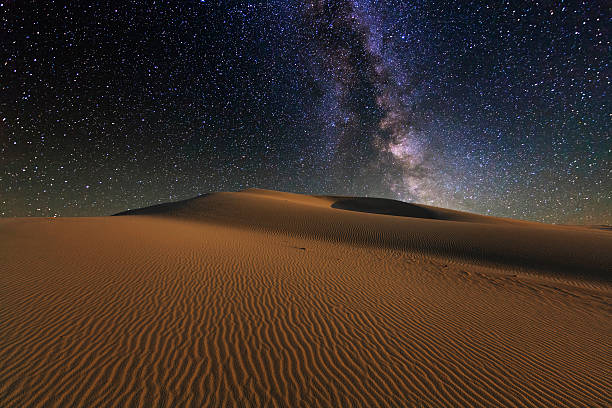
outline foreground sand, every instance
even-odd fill
[[[0,219],[0,407],[193,406],[425,406],[543,406],[612,407],[612,298],[611,293],[612,233],[603,229],[552,226],[478,216],[381,200],[301,196],[257,190],[212,195],[185,202],[136,211],[121,217]]]

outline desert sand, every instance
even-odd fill
[[[121,216],[82,218],[0,218],[0,407],[200,407],[204,406],[383,407],[517,407],[521,406],[612,407],[612,232],[604,227],[557,226],[483,216],[383,199],[307,196],[263,190],[248,190],[236,193],[215,193],[190,200],[126,212]]]

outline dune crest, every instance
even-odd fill
[[[411,204],[389,199],[323,196],[312,196],[257,189],[250,189],[242,192],[209,194],[183,201],[123,212],[117,215],[137,215],[168,216],[202,222],[257,230],[362,246],[412,251],[437,256],[443,256],[455,261],[507,267],[517,270],[593,279],[604,281],[608,280],[612,263],[612,235],[606,231],[580,227],[569,227],[492,217],[422,205]]]
[[[0,219],[0,372],[0,407],[189,407],[450,406],[478,407],[511,406],[611,407],[612,371],[610,259],[612,235],[609,231],[512,221],[380,199],[312,196],[249,189],[238,193],[215,193],[189,200],[125,212],[120,217]]]

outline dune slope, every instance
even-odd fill
[[[253,189],[237,193],[215,193],[189,200],[125,212],[119,215],[170,216],[176,218],[307,238],[376,248],[380,247],[448,257],[459,261],[504,266],[519,270],[544,272],[569,277],[586,277],[592,279],[609,280],[612,262],[612,235],[608,231],[585,228],[559,226],[484,216],[422,205],[409,204],[393,200],[366,198],[319,196],[308,196],[264,190]]]
[[[611,232],[577,227],[558,227],[492,218],[403,203],[344,197],[312,197],[257,190],[238,193],[218,193],[187,201],[132,211],[122,217],[0,219],[0,407],[200,406],[425,406],[531,406],[606,407],[612,405],[612,372],[610,260]]]

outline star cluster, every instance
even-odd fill
[[[540,2],[395,1],[357,0],[315,1],[221,1],[35,2],[0,0],[0,216],[103,215],[210,192],[258,187],[303,193],[382,196],[492,215],[560,223],[612,224],[612,151],[610,91],[610,9],[603,0]]]

